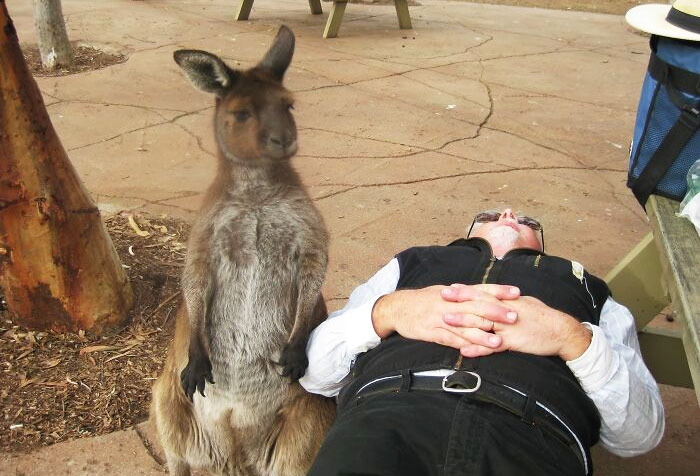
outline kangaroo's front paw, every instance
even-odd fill
[[[298,380],[303,376],[308,365],[308,360],[306,354],[306,345],[297,345],[295,346],[289,344],[283,349],[279,363],[282,367],[282,376],[290,378],[293,382]]]
[[[212,373],[212,366],[209,358],[205,356],[190,358],[186,366],[181,373],[180,377],[183,389],[190,401],[193,401],[193,396],[196,390],[204,397],[205,380],[214,385]]]

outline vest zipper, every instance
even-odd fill
[[[490,262],[487,268],[486,269],[483,277],[481,283],[484,284],[486,283],[489,276],[491,270],[497,260],[493,257],[490,257]]]
[[[489,276],[491,270],[497,260],[495,257],[491,256],[489,260],[489,264],[486,269],[483,276],[481,283],[484,284],[486,283]],[[459,370],[462,363],[463,357],[460,352],[460,354],[453,368],[455,370]]]

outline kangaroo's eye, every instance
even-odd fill
[[[249,119],[251,115],[249,111],[245,110],[237,110],[232,112],[237,122],[244,122],[248,119]]]

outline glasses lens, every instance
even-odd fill
[[[520,217],[518,217],[518,223],[525,225],[536,231],[538,231],[542,229],[542,227],[540,223],[536,220],[530,217],[524,216]]]
[[[486,211],[480,213],[476,215],[474,221],[478,223],[483,223],[496,221],[500,218],[501,214],[496,211]]]

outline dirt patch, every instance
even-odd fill
[[[116,54],[111,54],[89,46],[82,45],[78,42],[71,42],[74,56],[74,63],[68,67],[61,67],[55,70],[47,70],[42,67],[41,58],[37,45],[21,45],[24,58],[31,72],[35,76],[62,76],[100,69],[116,64],[125,62],[128,58],[126,55]]]
[[[0,295],[0,408],[0,452],[28,452],[37,447],[75,438],[98,435],[123,429],[147,419],[151,385],[159,373],[172,335],[176,309],[180,302],[179,281],[185,255],[185,243],[190,227],[184,222],[164,217],[134,216],[136,229],[130,222],[127,214],[118,214],[104,219],[133,287],[135,298],[129,324],[115,335],[104,337],[83,333],[56,334],[30,331],[14,325]]]

